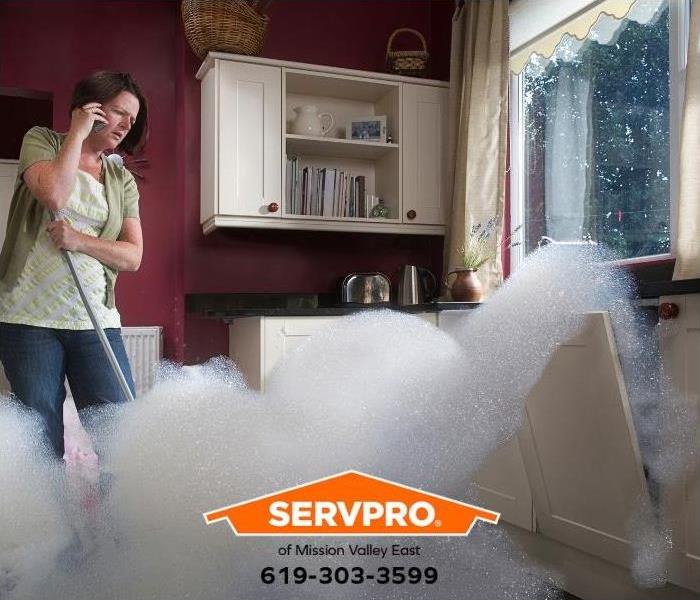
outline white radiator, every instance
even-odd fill
[[[154,383],[157,370],[163,354],[162,333],[162,326],[149,326],[147,327],[122,327],[122,336],[131,368],[136,390],[136,396],[138,397],[149,391]]]
[[[122,336],[131,368],[136,390],[136,397],[140,396],[147,392],[153,385],[157,369],[162,356],[162,326],[149,326],[147,327],[122,327]],[[10,388],[0,365],[0,393],[8,393]],[[67,385],[68,397],[70,398],[70,391]]]

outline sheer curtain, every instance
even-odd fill
[[[451,174],[452,203],[444,252],[445,272],[460,265],[460,250],[472,226],[477,223],[485,224],[493,217],[502,218],[505,189],[509,66],[508,17],[508,0],[472,1],[458,3],[453,20],[452,34],[449,113],[450,127],[449,151]],[[479,275],[486,291],[498,285],[502,279],[500,252],[496,252],[496,259],[479,269]],[[500,234],[491,239],[494,249],[500,248]]]
[[[591,147],[590,140],[591,130],[590,81],[565,64],[559,72],[556,94],[547,99],[547,119],[545,127],[545,199],[546,235],[557,241],[575,241],[582,240],[586,203],[590,189],[591,172],[589,156]]]

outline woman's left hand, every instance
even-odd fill
[[[80,251],[83,234],[82,234],[63,221],[58,220],[48,223],[47,230],[49,235],[56,246],[60,249],[64,249],[70,251]]]

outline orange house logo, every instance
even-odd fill
[[[468,535],[478,519],[497,525],[501,514],[356,471],[349,471],[243,502],[204,513],[204,520],[208,525],[222,521],[228,522],[236,536],[441,536]]]

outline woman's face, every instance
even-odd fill
[[[139,109],[139,101],[131,92],[123,91],[117,95],[104,103],[102,108],[105,113],[108,124],[97,134],[105,141],[105,145],[111,148],[116,148],[123,140],[130,130],[136,119]]]

